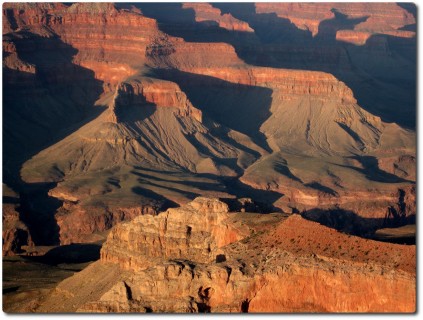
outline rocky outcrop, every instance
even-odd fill
[[[333,18],[334,14],[330,10],[330,5],[321,6],[320,4],[304,3],[289,3],[281,4],[259,3],[255,4],[256,12],[260,14],[269,13],[276,13],[278,17],[287,18],[299,28],[302,29],[309,30],[313,36],[317,35],[320,22],[327,19]]]
[[[3,194],[2,217],[2,246],[3,250],[2,252],[3,256],[7,256],[24,253],[28,247],[34,246],[28,227],[21,219],[19,212],[17,211],[19,206],[19,196],[5,184],[3,184]]]
[[[124,10],[119,11],[111,4],[85,4],[77,3],[70,6],[60,4],[30,5],[22,4],[18,5],[6,4],[4,9],[6,24],[15,26],[13,31],[20,31],[26,29],[37,35],[52,37],[58,35],[62,41],[70,45],[79,51],[73,59],[74,63],[93,70],[96,78],[105,82],[105,90],[114,89],[118,83],[136,72],[134,66],[142,66],[148,45],[159,33],[156,22],[137,13]]]
[[[110,234],[101,251],[101,260],[91,265],[80,273],[62,282],[37,311],[71,312],[76,310],[80,312],[316,312],[414,312],[416,307],[415,284],[415,246],[405,246],[389,244],[348,236],[297,216],[288,217],[278,214],[228,213],[227,205],[215,199],[197,198],[185,207],[169,210],[156,216],[142,216],[130,222],[116,226]],[[107,276],[103,279],[97,277],[100,272]],[[85,288],[76,293],[77,288]]]
[[[202,115],[201,111],[194,107],[183,92],[176,83],[145,77],[121,83],[116,90],[112,107],[117,122],[119,119],[119,114],[125,112],[124,108],[137,107],[147,105],[152,105],[156,107],[165,107],[176,108],[178,115],[191,117],[200,122],[202,121]]]
[[[67,202],[58,210],[55,216],[59,230],[59,238],[61,246],[74,243],[89,243],[104,240],[109,230],[114,226],[123,221],[131,220],[142,215],[153,215],[157,214],[157,210],[152,206],[146,205],[142,207],[139,206],[133,207],[126,206],[121,208],[117,207],[89,206],[83,206]]]
[[[339,26],[340,30],[336,32],[336,39],[339,40],[353,43],[357,45],[364,45],[369,37],[375,34],[392,34],[393,32],[399,37],[406,37],[415,36],[414,32],[403,31],[399,29],[407,25],[415,23],[415,19],[411,13],[394,3],[389,4],[381,3],[362,3],[352,5],[348,3],[271,3],[258,3],[255,5],[257,13],[276,13],[278,17],[289,19],[294,24],[300,29],[309,30],[313,36],[318,36],[322,21],[335,19],[337,13],[344,15],[349,19],[366,18],[362,21],[358,21],[352,30],[342,30],[342,25]]]
[[[185,259],[202,263],[207,263],[215,260],[219,255],[219,248],[242,238],[243,232],[236,229],[226,221],[229,217],[228,206],[224,203],[203,198],[196,198],[196,200],[181,208],[170,209],[156,217],[139,217],[131,223],[121,224],[112,230],[109,238],[114,240],[107,243],[103,246],[101,253],[101,259],[106,262],[118,263],[123,268],[137,271],[145,269],[154,264],[155,258],[176,259]]]
[[[187,9],[193,9],[195,12],[195,21],[199,22],[212,23],[214,22],[218,24],[219,27],[232,31],[249,32],[255,32],[246,22],[239,20],[235,18],[230,14],[222,14],[220,9],[214,7],[210,4],[206,3],[184,3],[182,8]]]
[[[325,99],[338,99],[344,102],[357,103],[350,88],[330,74],[319,72],[292,70],[282,70],[271,68],[250,67],[246,68],[215,68],[194,67],[181,69],[191,73],[204,75],[224,80],[232,83],[253,86],[268,87],[278,91],[282,95],[288,99],[291,96],[302,96],[306,95],[315,96],[319,96]],[[179,79],[183,82],[185,80]]]
[[[404,220],[411,219],[416,213],[416,207],[410,204],[415,200],[413,183],[404,174],[404,178],[393,174],[378,165],[377,157],[340,158],[335,156],[317,156],[309,155],[305,158],[301,159],[291,154],[280,152],[264,158],[247,169],[240,180],[256,189],[271,190],[283,195],[275,204],[285,212],[307,211],[318,208],[322,210],[332,211],[343,210],[354,216],[369,219],[366,223],[373,228],[386,226],[387,220],[394,219],[390,222],[401,226],[400,219],[387,218],[391,207],[396,207],[400,199],[405,197],[410,200],[401,212]],[[389,163],[394,159],[403,158],[403,168],[407,167],[410,156],[380,157],[380,163]],[[414,170],[408,167],[407,171],[413,174]],[[392,181],[389,184],[383,181]],[[368,228],[363,225],[363,229]]]
[[[3,213],[2,217],[3,229],[2,233],[3,245],[3,256],[13,255],[25,252],[25,250],[21,247],[30,247],[35,245],[32,241],[30,233],[27,226],[20,220],[19,214],[16,210],[14,205],[7,204],[3,204]]]
[[[385,157],[378,159],[378,164],[379,168],[387,172],[398,176],[405,179],[416,180],[416,172],[415,168],[416,162],[416,158],[412,155],[397,155]]]

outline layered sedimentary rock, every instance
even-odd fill
[[[405,9],[393,3],[389,4],[381,3],[362,3],[352,5],[348,3],[326,3],[322,4],[312,3],[286,3],[282,4],[256,3],[256,13],[276,13],[278,17],[289,19],[293,23],[299,28],[309,30],[313,36],[319,35],[322,21],[334,19],[337,12],[345,15],[347,19],[355,19],[365,17],[362,21],[358,21],[352,30],[343,30],[341,24],[335,32],[338,40],[350,42],[359,45],[365,44],[367,40],[371,35],[378,34],[392,34],[394,31],[398,37],[408,37],[413,36],[413,32],[398,30],[403,27],[415,23],[415,19],[412,14]]]
[[[235,18],[230,14],[222,14],[220,10],[207,3],[184,3],[181,8],[188,9],[193,9],[195,12],[195,20],[198,22],[213,22],[217,23],[219,27],[232,31],[251,32],[255,31],[245,22],[239,20]]]
[[[197,198],[182,208],[170,209],[156,217],[152,216],[139,217],[131,223],[121,224],[113,229],[109,237],[116,240],[110,242],[103,247],[101,258],[104,262],[119,263],[122,269],[139,270],[145,269],[154,264],[154,258],[185,259],[202,263],[207,263],[215,260],[219,253],[219,249],[227,244],[241,239],[246,233],[238,230],[228,222],[228,206],[224,203],[216,201],[211,201],[207,198]]]
[[[101,206],[82,206],[67,202],[56,213],[55,218],[59,227],[59,239],[61,245],[76,243],[88,243],[103,240],[107,231],[120,222],[133,219],[141,215],[153,215],[157,214],[157,210],[154,204],[146,204],[142,207],[138,206],[131,207],[127,206],[122,207],[114,206],[109,207]]]
[[[48,178],[54,181],[61,180],[63,176],[98,170],[112,169],[118,165],[134,166],[144,162],[146,165],[155,166],[160,162],[162,169],[176,167],[186,168],[193,171],[200,172],[207,170],[214,172],[221,170],[229,175],[233,174],[224,164],[201,167],[201,162],[212,155],[213,162],[225,157],[233,157],[242,152],[224,141],[217,143],[218,138],[209,137],[209,129],[201,124],[201,112],[193,106],[184,94],[175,83],[156,79],[140,78],[121,84],[116,90],[108,109],[99,117],[86,125],[57,144],[39,154],[28,162],[24,167],[22,174],[25,180],[33,182]],[[205,150],[196,150],[199,143]],[[88,152],[80,152],[81,148]],[[59,154],[67,154],[64,158]],[[51,157],[53,151],[56,157]]]
[[[378,167],[376,158],[372,157],[357,159],[349,158],[345,159],[334,156],[325,156],[321,157],[309,156],[302,159],[289,153],[278,152],[249,167],[241,178],[243,182],[259,189],[277,191],[285,195],[278,200],[278,206],[287,212],[309,210],[315,208],[320,208],[326,210],[335,210],[342,209],[366,218],[374,218],[372,225],[380,227],[385,224],[389,214],[390,207],[397,206],[404,193],[410,199],[415,199],[415,194],[412,183],[406,178],[402,178],[382,170]],[[413,217],[416,213],[415,202],[411,201],[402,214],[404,218]],[[414,169],[410,169],[409,174],[413,175]],[[392,182],[386,184],[382,179]]]
[[[327,99],[334,99],[338,98],[343,101],[357,103],[350,88],[330,74],[319,72],[291,70],[283,70],[271,68],[249,67],[251,66],[237,67],[220,67],[210,68],[197,66],[189,67],[181,65],[179,69],[190,73],[202,75],[227,81],[236,84],[252,86],[267,87],[280,90],[281,94],[286,95],[286,99],[291,95],[302,95],[321,96]],[[178,81],[184,81],[183,76]]]
[[[102,249],[101,259],[80,273],[62,282],[38,310],[42,312],[50,311],[61,312],[77,311],[86,312],[295,312],[415,312],[415,247],[381,243],[349,236],[305,220],[298,216],[287,217],[280,214],[260,215],[249,213],[228,213],[227,205],[215,199],[197,198],[185,207],[164,212],[155,217],[144,216],[118,226],[112,231]],[[98,279],[99,272],[107,276]],[[94,295],[87,293],[96,288]]]
[[[55,181],[60,183],[49,193],[54,197],[75,203],[82,202],[83,207],[73,205],[58,212],[56,219],[60,229],[60,239],[63,244],[97,238],[95,234],[105,231],[119,221],[134,218],[135,214],[121,214],[110,206],[124,208],[130,210],[140,204],[151,212],[175,202],[186,201],[186,192],[181,191],[179,196],[169,195],[165,188],[159,189],[166,197],[156,193],[154,186],[159,186],[153,176],[152,183],[153,189],[143,187],[143,174],[137,172],[139,168],[161,168],[162,171],[187,169],[199,173],[207,173],[234,176],[237,166],[231,167],[221,160],[227,157],[235,158],[239,155],[244,155],[252,161],[254,156],[227,143],[216,137],[211,137],[209,129],[201,123],[202,117],[201,111],[195,108],[175,83],[147,77],[138,77],[121,83],[110,98],[109,106],[102,115],[66,138],[61,142],[42,152],[26,163],[21,174],[27,182]],[[142,215],[145,210],[134,210]],[[97,201],[97,208],[91,204]],[[98,175],[97,171],[102,171],[102,176]],[[177,193],[178,189],[169,188]]]
[[[129,66],[133,64],[141,66],[145,55],[147,46],[159,33],[156,22],[137,13],[127,11],[118,11],[112,3],[90,4],[76,3],[70,6],[66,6],[62,4],[47,4],[38,6],[30,4],[6,5],[5,10],[7,18],[5,24],[13,25],[13,31],[19,31],[26,28],[38,35],[40,29],[46,29],[60,36],[61,40],[80,51],[74,59],[75,63],[90,67],[99,73],[99,77],[112,83],[116,84],[118,79],[122,80],[132,73]],[[108,76],[102,70],[107,69],[112,73]],[[105,26],[99,29],[101,25]],[[130,28],[131,32],[127,32]]]
[[[202,115],[201,111],[195,108],[178,86],[177,84],[167,81],[163,81],[158,79],[146,78],[141,78],[139,79],[134,79],[127,82],[122,82],[116,90],[112,107],[115,114],[125,114],[125,110],[119,110],[119,108],[128,108],[140,105],[152,105],[156,107],[168,107],[178,109],[177,114],[181,116],[188,116],[200,122],[202,119]]]
[[[56,182],[49,195],[66,202],[57,217],[63,243],[92,239],[122,219],[133,218],[135,214],[118,214],[111,206],[131,211],[139,204],[146,210],[134,210],[139,214],[185,203],[199,194],[235,197],[250,187],[271,195],[271,202],[286,211],[343,205],[349,210],[356,210],[363,216],[381,218],[398,203],[400,189],[412,200],[411,190],[415,180],[415,148],[414,133],[393,123],[387,123],[361,105],[363,93],[377,92],[398,97],[412,96],[391,81],[410,84],[408,52],[392,53],[396,43],[403,35],[412,36],[414,32],[400,29],[415,22],[413,14],[391,3],[382,9],[379,5],[307,4],[249,4],[239,5],[178,4],[173,7],[186,15],[162,12],[155,4],[144,5],[80,4],[5,4],[3,39],[5,81],[8,94],[5,99],[5,110],[6,153],[20,155],[19,161],[7,160],[14,179],[20,174],[26,183]],[[360,48],[337,41],[336,37],[361,37],[368,31],[372,41]],[[245,189],[227,188],[226,177],[241,177]],[[196,42],[189,38],[200,24],[204,29],[204,38]],[[376,52],[378,57],[375,68],[364,62]],[[380,71],[393,66],[402,65],[390,74]],[[412,216],[416,210],[408,204],[406,216]],[[27,154],[18,149],[21,145],[32,149]],[[177,26],[172,36],[163,32]],[[369,106],[385,104],[376,99]],[[367,82],[369,74],[379,80]],[[367,12],[370,16],[365,20],[362,12]],[[84,221],[85,228],[74,221]],[[71,233],[73,224],[78,231]]]

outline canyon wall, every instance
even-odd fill
[[[363,12],[366,18],[356,24],[353,30],[342,30],[342,25],[339,27],[341,30],[335,30],[337,39],[343,41],[350,42],[359,45],[365,44],[368,38],[375,34],[390,34],[397,31],[396,36],[401,37],[409,37],[414,35],[414,32],[398,30],[403,27],[415,23],[415,19],[412,14],[405,9],[395,4],[362,3],[353,5],[346,3],[326,3],[322,4],[308,3],[288,3],[282,4],[256,3],[256,13],[276,13],[278,17],[289,19],[293,23],[299,28],[309,30],[313,36],[318,36],[320,32],[325,32],[324,25],[322,29],[322,21],[327,20],[334,19],[337,14],[341,14],[351,20],[363,17]]]
[[[10,4],[3,7],[3,35],[5,102],[5,153],[11,156],[5,160],[6,180],[22,190],[38,184],[55,183],[49,193],[52,198],[65,202],[52,218],[60,228],[60,240],[66,243],[104,237],[107,229],[119,222],[147,212],[186,203],[201,194],[229,197],[244,196],[249,192],[286,212],[307,211],[316,207],[327,210],[341,206],[366,218],[380,219],[396,211],[409,218],[415,214],[413,187],[415,183],[415,133],[408,124],[416,111],[407,107],[412,105],[414,34],[411,27],[416,22],[412,10],[393,4],[180,4],[165,4],[171,11],[160,10],[159,4]],[[399,194],[403,191],[408,202],[403,211]],[[232,188],[229,178],[239,178],[238,188]],[[84,221],[84,226],[74,221]]]
[[[185,3],[181,6],[185,9],[193,9],[195,13],[195,21],[208,23],[213,22],[217,23],[220,28],[226,29],[232,31],[251,32],[255,31],[245,22],[239,20],[235,18],[230,14],[222,14],[220,10],[207,3]]]

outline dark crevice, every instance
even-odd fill
[[[215,258],[216,263],[218,263],[225,262],[226,260],[226,256],[223,254],[220,254],[216,255],[216,260]]]
[[[4,9],[4,10],[6,14],[7,19],[10,24],[11,29],[13,30],[17,30],[19,27],[17,23],[16,19],[14,15],[13,9]]]
[[[228,266],[226,266],[224,267],[227,272],[227,278],[226,282],[228,285],[232,271],[232,268]]]
[[[133,298],[132,294],[132,290],[130,286],[124,281],[123,283],[125,287],[126,291],[126,296],[128,300],[132,300]]]
[[[191,239],[192,227],[190,226],[186,226],[186,245],[189,246],[190,240]]]
[[[241,306],[241,312],[244,313],[248,313],[249,307],[249,305],[250,301],[248,299],[244,299],[246,300],[242,301]]]

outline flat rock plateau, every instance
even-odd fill
[[[3,311],[10,312],[415,312],[416,308],[416,6],[404,3],[3,3],[3,47]]]

